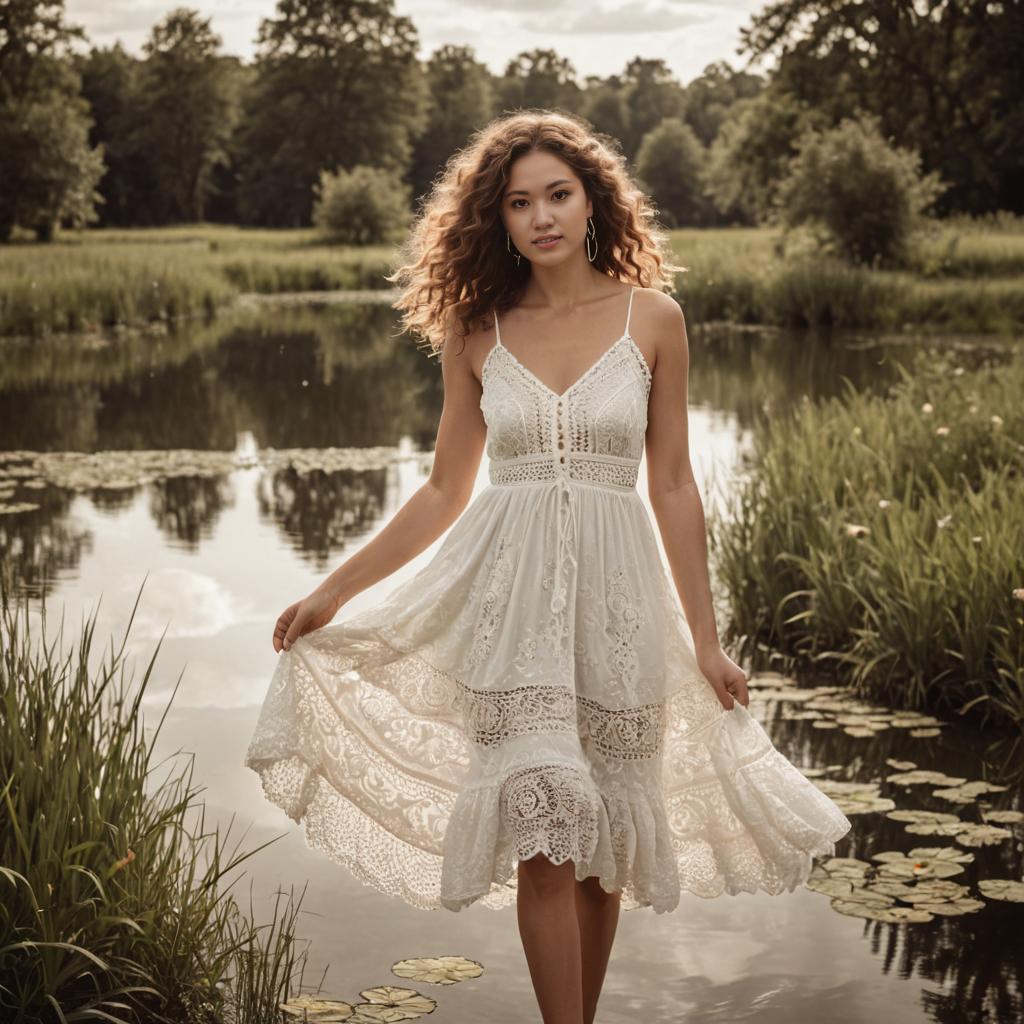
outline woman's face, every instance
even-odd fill
[[[568,258],[579,258],[575,255],[585,243],[587,220],[593,213],[593,205],[585,194],[581,181],[566,163],[550,152],[537,150],[523,155],[512,164],[501,207],[501,216],[514,248],[528,259],[537,264],[557,264]],[[559,240],[548,246],[538,244],[537,239],[552,235],[559,236]]]

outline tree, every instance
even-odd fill
[[[722,124],[738,101],[755,97],[761,93],[766,83],[762,77],[734,69],[725,60],[707,65],[699,77],[690,82],[685,88],[684,93],[686,108],[685,119],[705,147],[711,145],[718,135]]]
[[[239,164],[239,210],[244,221],[280,226],[309,225],[315,184],[321,171],[364,164],[404,171],[411,160],[412,142],[425,128],[428,97],[422,71],[416,59],[417,37],[412,20],[394,13],[392,0],[278,0],[275,17],[262,20],[259,30],[256,79],[247,96],[236,146]]]
[[[412,166],[409,173],[415,196],[428,191],[431,181],[453,152],[465,145],[472,132],[487,121],[491,111],[492,97],[489,72],[485,65],[476,60],[469,47],[444,45],[432,54],[426,66],[426,82],[431,97],[425,130],[414,144]]]
[[[790,162],[798,150],[798,139],[810,127],[827,127],[826,118],[793,98],[771,86],[757,96],[734,104],[710,148],[706,169],[705,188],[720,213],[731,219],[747,223],[767,223],[775,214],[777,189],[788,172]]]
[[[140,146],[149,156],[158,188],[152,201],[157,205],[160,221],[202,221],[206,205],[213,191],[211,174],[216,165],[226,162],[226,143],[233,128],[237,107],[226,68],[217,57],[222,39],[211,30],[210,20],[187,8],[176,8],[154,27],[143,48],[146,55],[139,85],[142,122],[138,132]]]
[[[86,102],[80,97],[80,80],[68,58],[70,43],[83,37],[82,29],[65,24],[63,3],[19,0],[0,5],[0,242],[9,239],[15,225],[35,230],[40,240],[49,240],[63,221],[79,227],[95,218],[95,205],[100,199],[95,187],[103,171],[102,148],[89,145],[88,134],[91,123]]]
[[[671,117],[665,119],[644,137],[636,158],[637,175],[658,205],[661,220],[670,228],[692,225],[704,225],[710,221],[713,210],[702,189],[702,171],[706,152],[691,128],[679,118]]]
[[[824,229],[824,235],[843,255],[857,263],[897,265],[905,261],[909,240],[921,223],[924,213],[943,189],[935,171],[921,176],[919,154],[891,146],[881,132],[876,118],[866,114],[858,119],[845,119],[836,127],[822,132],[810,130],[801,140],[789,174],[778,192],[784,223],[790,227],[808,224]]]
[[[630,61],[622,77],[624,99],[629,112],[629,132],[623,140],[624,151],[631,156],[635,156],[645,135],[659,124],[663,119],[673,117],[684,119],[686,111],[686,102],[683,88],[662,59],[646,59],[637,57]]]
[[[581,104],[581,91],[576,80],[576,72],[572,62],[550,49],[536,49],[519,53],[508,63],[503,77],[497,84],[497,99],[501,109],[529,108],[560,109],[572,113],[578,112]]]
[[[831,124],[862,110],[877,115],[884,134],[921,153],[924,170],[937,170],[951,186],[940,202],[940,210],[985,211],[999,209],[1024,210],[1024,62],[1020,59],[1024,34],[1024,2],[978,0],[883,0],[867,4],[858,0],[780,0],[767,4],[741,32],[742,47],[753,62],[770,56],[776,59],[775,82],[779,89],[825,114]]]

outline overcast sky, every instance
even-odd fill
[[[502,73],[508,60],[521,51],[538,48],[552,49],[571,61],[580,77],[621,72],[632,57],[662,58],[684,85],[693,79],[711,62],[725,60],[738,69],[746,60],[736,55],[740,28],[748,23],[750,14],[765,6],[765,0],[632,0],[628,2],[580,0],[395,0],[395,11],[411,18],[419,33],[421,60],[445,43],[468,45],[495,75]],[[177,5],[200,10],[223,40],[223,50],[251,61],[259,20],[274,15],[275,0],[194,0],[180,4],[163,0],[65,0],[69,22],[83,26],[92,44],[109,45],[119,39],[128,51],[138,55],[151,26]]]

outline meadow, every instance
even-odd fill
[[[684,229],[669,233],[674,259],[688,270],[676,277],[676,294],[692,324],[711,320],[788,327],[827,327],[890,330],[914,329],[1012,334],[1024,327],[1024,219],[1005,216],[980,219],[957,218],[936,224],[918,241],[910,266],[898,271],[868,269],[816,251],[797,235],[785,239],[773,228]],[[325,244],[313,229],[270,230],[201,224],[171,228],[66,232],[50,245],[22,242],[0,248],[0,335],[40,336],[55,332],[84,332],[189,317],[211,317],[245,293],[273,294],[385,288],[395,252],[391,246],[350,247]]]

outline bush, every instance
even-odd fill
[[[662,220],[669,228],[676,228],[685,225],[698,226],[710,223],[714,214],[714,207],[703,192],[702,171],[706,161],[706,150],[689,125],[674,116],[663,119],[644,136],[636,157],[637,174],[644,187],[656,200]]]
[[[314,224],[327,239],[340,244],[365,245],[380,244],[398,241],[408,226],[410,196],[408,187],[402,183],[398,174],[387,169],[358,165],[349,170],[321,171],[319,182],[314,188],[315,196],[313,215]]]
[[[797,156],[792,159],[789,172],[779,189],[780,218],[787,227],[809,225],[820,232],[819,240],[854,262],[875,265],[900,266],[908,260],[911,236],[924,225],[924,214],[945,188],[935,172],[921,176],[919,156],[916,152],[891,146],[882,134],[875,117],[863,115],[856,119],[845,118],[838,126],[824,131],[810,130],[801,137]]]

